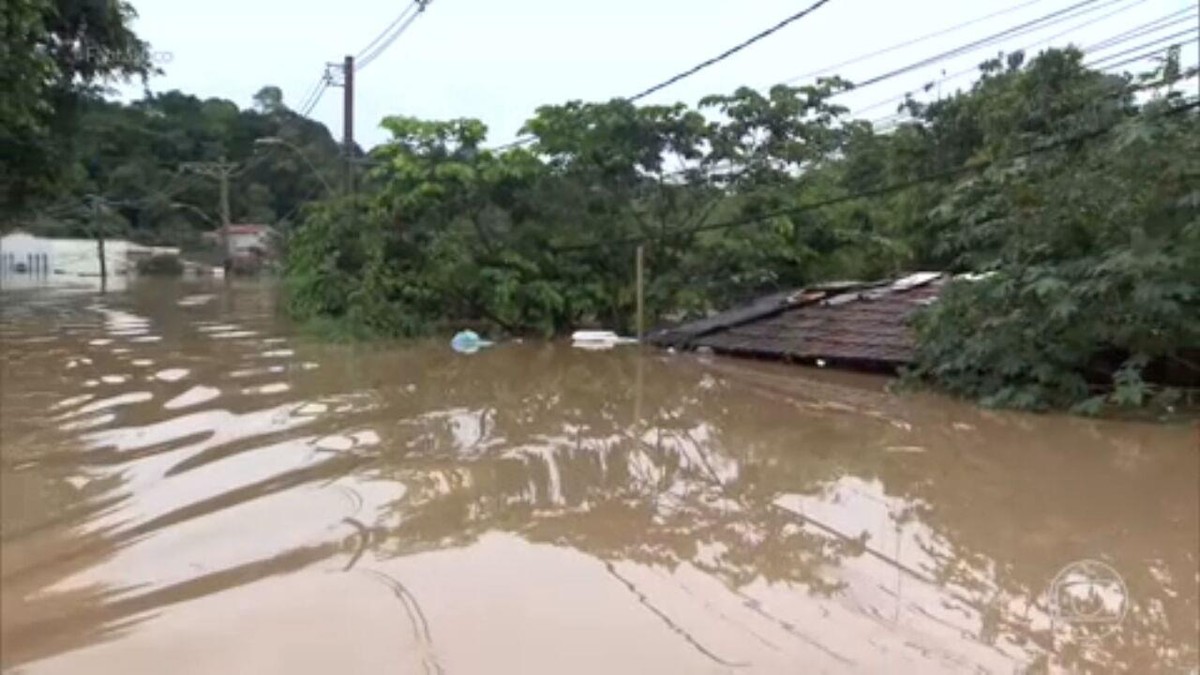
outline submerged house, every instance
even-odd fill
[[[895,280],[880,282],[834,282],[766,296],[749,305],[722,312],[703,319],[652,333],[646,340],[656,346],[686,350],[705,349],[721,354],[876,370],[891,370],[911,362],[915,349],[915,340],[908,321],[916,310],[935,301],[950,276],[940,272],[921,272]]]

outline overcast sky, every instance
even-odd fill
[[[575,99],[603,100],[635,93],[724,50],[811,4],[811,0],[432,0],[424,15],[385,53],[359,73],[356,120],[358,142],[368,147],[387,139],[377,123],[391,113],[433,118],[475,117],[487,123],[493,144],[510,141],[538,105]],[[287,105],[298,108],[327,63],[360,51],[408,5],[409,0],[342,0],[338,2],[283,0],[133,0],[140,15],[135,29],[157,51],[166,74],[151,81],[153,91],[179,89],[198,96],[227,98],[244,107],[264,84],[282,87]],[[709,93],[727,93],[744,84],[762,88],[834,64],[1001,11],[1002,15],[838,70],[847,79],[861,81],[1077,4],[1082,0],[831,0],[814,13],[739,54],[652,97],[647,102],[694,102]],[[1176,12],[1191,19],[1095,52],[1098,59],[1191,29],[1193,33],[1162,44],[1185,40],[1184,63],[1197,63],[1195,0],[1094,0],[1089,12],[865,88],[841,101],[853,109],[861,109],[918,88],[922,83],[967,69],[998,52],[1032,46],[1060,34],[1048,44],[1091,46]],[[312,114],[341,136],[341,90],[329,89]],[[894,113],[894,102],[863,113],[870,120]],[[971,84],[968,75],[941,84],[943,93]]]

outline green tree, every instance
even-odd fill
[[[0,211],[9,215],[18,213],[59,185],[72,168],[81,109],[110,82],[148,76],[153,70],[147,45],[129,28],[136,14],[129,3],[116,0],[97,2],[17,0],[5,3],[3,67],[5,102],[0,108],[0,185],[4,198]]]

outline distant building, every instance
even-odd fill
[[[226,247],[231,257],[256,256],[263,258],[270,258],[273,248],[274,229],[267,225],[255,224],[238,224],[226,226],[225,231]]]
[[[7,287],[41,285],[83,278],[98,278],[100,274],[99,253],[96,239],[58,239],[38,237],[21,231],[15,231],[0,237],[0,283]],[[112,278],[134,273],[139,259],[161,254],[180,255],[178,247],[158,247],[142,246],[122,239],[105,239],[106,273]]]
[[[254,273],[260,271],[265,264],[274,259],[276,251],[275,242],[277,231],[270,226],[261,224],[232,224],[204,235],[206,240],[219,248],[224,241],[224,253],[225,269],[245,273]]]
[[[3,236],[0,240],[0,276],[23,274],[42,276],[52,273],[53,249],[47,240],[18,231]]]

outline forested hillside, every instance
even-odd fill
[[[339,175],[341,150],[325,127],[287,108],[278,87],[263,87],[250,109],[241,109],[233,102],[172,91],[121,104],[112,97],[114,84],[148,82],[160,67],[148,45],[130,29],[137,13],[125,2],[52,2],[48,0],[11,0],[2,10],[6,28],[1,73],[5,94],[0,111],[0,225],[53,235],[93,236],[100,227],[107,236],[126,236],[145,243],[196,246],[202,232],[214,229],[222,221],[219,181],[193,169],[197,163],[231,162],[230,215],[235,222],[294,223],[303,203],[326,196],[322,177],[331,182]],[[263,145],[255,140],[280,137],[287,144]]]

